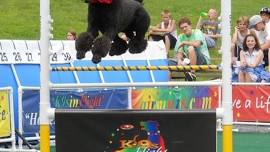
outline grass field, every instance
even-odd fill
[[[0,26],[0,39],[39,39],[40,32],[39,27],[40,27],[39,10],[39,0],[0,0]],[[65,39],[66,32],[70,29],[75,29],[78,33],[84,31],[86,28],[86,23],[87,5],[83,1],[85,0],[50,0],[51,4],[51,14],[54,21],[53,25],[54,29],[53,33],[55,39]],[[199,16],[200,11],[206,11],[210,8],[216,8],[220,10],[220,0],[149,0],[144,0],[144,4],[151,17],[151,24],[153,25],[159,22],[160,16],[160,12],[164,9],[168,9],[172,11],[173,17],[177,20],[182,16],[186,16],[190,17],[195,26]],[[249,16],[255,14],[257,14],[261,7],[266,6],[270,6],[270,0],[232,0],[232,23],[234,24],[236,19],[241,15],[245,15]]]
[[[40,38],[39,0],[0,0],[0,35],[0,39],[16,39],[35,40]],[[87,15],[87,4],[83,2],[85,0],[50,0],[51,6],[51,15],[54,20],[53,27],[54,29],[53,34],[55,39],[65,39],[67,31],[73,29],[79,33],[86,30],[87,25],[86,21]],[[180,17],[186,16],[190,18],[194,26],[196,26],[200,12],[207,12],[211,8],[216,8],[220,12],[221,4],[219,0],[148,0],[144,0],[144,5],[151,17],[151,25],[156,25],[160,19],[160,13],[163,9],[167,9],[171,10],[174,19],[178,21]],[[250,16],[258,13],[261,7],[266,6],[270,6],[270,0],[244,0],[232,0],[232,23],[233,27],[237,18],[244,15]],[[217,51],[220,47],[218,47],[209,51],[212,59],[212,64],[220,64],[221,55]],[[172,57],[174,53],[170,53],[170,57]],[[205,80],[203,78],[198,80]]]
[[[236,152],[269,152],[270,150],[270,143],[269,145],[270,137],[270,133],[233,133],[233,142],[234,146],[233,151]],[[221,136],[219,133],[218,140],[218,152],[220,152],[222,151],[221,146]]]

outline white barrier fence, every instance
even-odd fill
[[[51,88],[58,90],[63,90],[78,89],[82,91],[82,90],[92,88],[103,88],[105,89],[117,87],[129,87],[129,106],[127,106],[131,109],[132,108],[131,103],[131,99],[130,95],[131,90],[135,87],[170,87],[191,86],[219,86],[221,85],[221,81],[203,81],[201,82],[163,82],[151,83],[153,82],[145,83],[105,83],[101,84],[99,83],[77,84],[51,84]],[[24,149],[22,140],[20,138],[19,143],[19,147],[20,148],[16,149],[15,142],[15,129],[13,126],[13,130],[10,137],[1,139],[0,140],[1,143],[6,142],[12,142],[12,145],[10,149],[0,149],[0,151],[18,151],[16,150],[23,151],[34,151],[36,150]],[[19,97],[19,131],[22,135],[24,133],[22,123],[23,125],[22,118],[22,110],[23,112],[22,105],[22,93],[26,90],[39,90],[39,87],[20,87],[18,91]],[[256,125],[269,126],[270,124],[270,123],[256,122],[235,122],[232,124],[251,125]],[[11,93],[12,95],[12,89],[10,88],[4,88],[0,90],[8,90],[9,94],[10,102],[10,114],[13,114],[13,108],[12,96],[10,96]],[[233,83],[233,85],[243,86],[244,85],[250,85],[255,87],[263,85],[270,85],[268,84],[259,84],[253,83],[247,84],[237,83]],[[40,138],[38,132],[35,137],[26,137],[26,140],[39,140]],[[221,106],[221,101],[220,97],[221,91],[221,87],[219,87],[219,109]],[[10,115],[11,117],[11,125],[15,126],[14,125],[14,116]],[[54,140],[55,136],[51,136],[51,139]],[[221,126],[219,126],[217,130],[221,130]],[[220,122],[220,119],[217,121]]]

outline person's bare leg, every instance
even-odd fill
[[[183,56],[184,56],[182,52],[178,52],[176,55],[177,63],[177,65],[183,65]]]
[[[235,66],[237,59],[237,57],[235,57],[235,49],[238,49],[234,47],[236,47],[234,43],[232,43],[231,46],[231,52],[232,58],[232,62]],[[237,53],[237,50],[236,51]]]
[[[190,61],[190,65],[196,65],[197,63],[197,58],[195,48],[193,46],[189,46],[188,51]]]
[[[241,82],[245,82],[245,73],[244,73],[241,71],[239,71],[238,76],[238,81]]]
[[[253,81],[248,73],[245,74],[245,79],[246,81],[244,82],[253,82]]]
[[[269,66],[270,62],[270,49],[268,49],[268,72],[270,72],[270,64]]]
[[[165,39],[165,45],[167,53],[167,55],[170,49],[170,40],[168,36],[166,34]]]

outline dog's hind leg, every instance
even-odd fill
[[[131,39],[129,43],[129,52],[132,53],[140,53],[146,49],[147,45],[147,40],[145,38],[145,34],[147,31],[150,24],[150,18],[148,14],[143,7],[136,11],[135,17],[136,19],[134,23],[135,34],[134,38]]]
[[[127,50],[128,48],[127,43],[126,41],[122,39],[117,35],[114,40],[112,44],[111,51],[110,49],[109,55],[113,56],[114,55],[119,55],[124,54]]]

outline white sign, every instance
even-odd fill
[[[0,50],[0,64],[39,64],[40,62],[40,51],[38,50]],[[61,50],[61,51],[56,52],[52,52],[50,56],[50,62],[53,63],[67,63],[72,61],[74,57],[73,58],[70,52],[70,51]]]
[[[40,64],[40,57],[41,53],[39,49],[39,41],[16,40],[0,40],[0,64]],[[124,54],[120,56],[110,56],[108,55],[101,60],[144,60],[163,59],[167,58],[166,50],[163,41],[155,42],[150,40],[146,49],[144,52],[136,54],[130,54],[128,51]],[[61,41],[50,41],[50,63],[54,64],[59,63],[67,63],[71,62],[76,59],[76,54],[75,45],[74,41]],[[92,54],[90,50],[86,55],[85,59],[90,60],[92,59]]]

